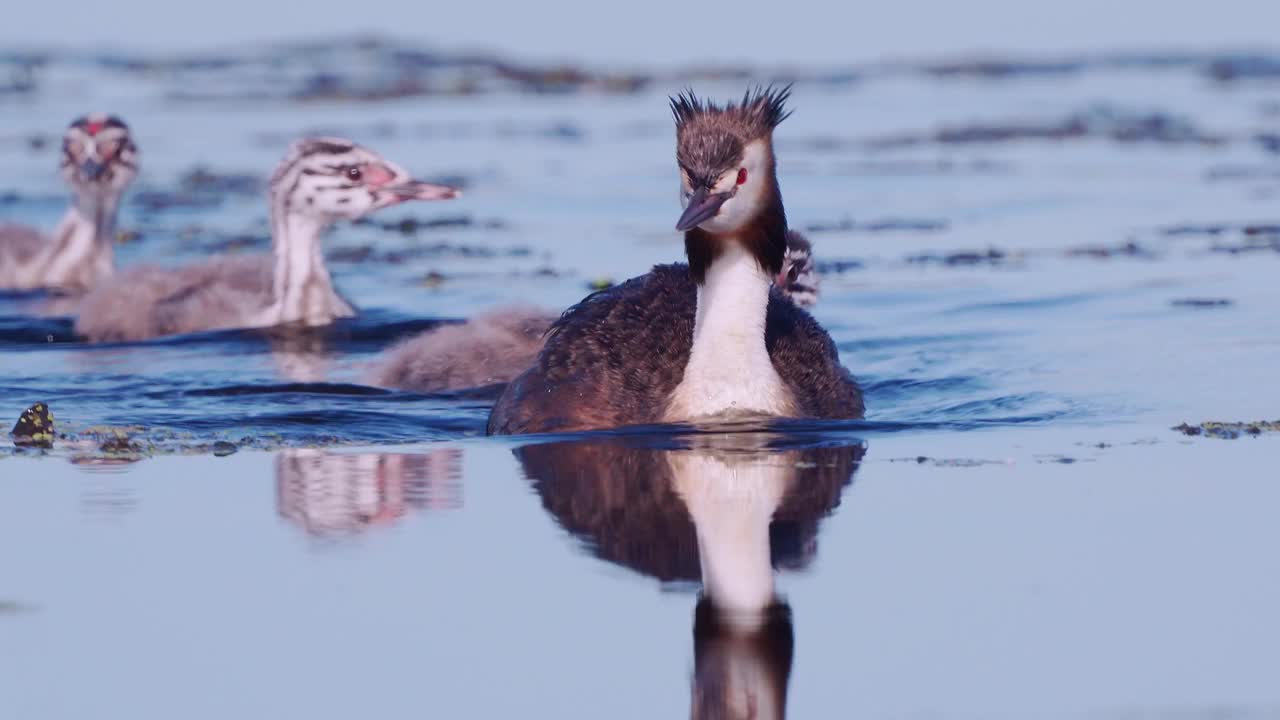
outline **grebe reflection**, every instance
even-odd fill
[[[850,483],[864,451],[861,446],[768,450],[766,437],[744,434],[696,436],[687,447],[671,450],[627,446],[620,441],[550,443],[519,448],[516,453],[548,512],[597,556],[668,584],[700,584],[701,590],[694,621],[695,664],[690,713],[693,718],[783,718],[793,647],[791,608],[776,594],[775,569],[803,569],[815,558],[820,521],[838,505],[844,487]]]

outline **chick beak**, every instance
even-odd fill
[[[80,164],[80,172],[83,177],[90,181],[96,181],[102,176],[106,169],[107,165],[95,158],[88,158]]]
[[[462,192],[458,189],[450,186],[414,180],[410,180],[406,182],[381,188],[380,192],[386,197],[388,205],[409,201],[418,200],[428,201],[453,199],[461,196]]]

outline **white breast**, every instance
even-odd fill
[[[693,343],[682,381],[673,393],[664,416],[665,421],[682,421],[714,415],[748,413],[779,415],[795,414],[792,396],[774,367],[766,349],[764,335],[770,279],[751,254],[736,243],[729,243],[708,269],[705,284],[699,288]]]

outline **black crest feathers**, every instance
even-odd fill
[[[730,103],[720,106],[712,101],[700,99],[689,88],[669,99],[673,117],[678,128],[682,127],[700,117],[715,115],[734,122],[744,132],[753,137],[757,137],[769,133],[792,113],[785,107],[791,92],[791,83],[781,87],[769,86],[758,86],[746,91],[740,103]]]

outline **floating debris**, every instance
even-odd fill
[[[1033,140],[1057,142],[1101,138],[1121,143],[1137,143],[1141,142],[1216,146],[1226,144],[1228,138],[1200,130],[1189,119],[1158,111],[1132,111],[1107,105],[1101,105],[1058,118],[1000,121],[942,128],[931,133],[911,133],[874,138],[865,143],[869,149],[884,150],[929,145],[962,145],[989,144]]]
[[[1173,237],[1201,235],[1208,236],[1219,236],[1232,233],[1237,233],[1247,236],[1266,236],[1275,235],[1280,236],[1280,224],[1266,223],[1213,223],[1209,224],[1184,224],[1167,226],[1159,229],[1160,233],[1166,236]]]
[[[265,250],[271,246],[271,239],[269,235],[262,235],[250,233],[240,233],[224,234],[215,232],[211,239],[195,243],[193,247],[202,253],[208,255],[231,254],[239,252],[258,250]]]
[[[14,615],[24,613],[33,612],[35,607],[23,604],[19,602],[10,600],[0,599],[0,615]]]
[[[863,261],[854,259],[839,259],[835,260],[815,261],[815,268],[819,275],[841,274],[852,271],[865,269],[865,264]]]
[[[223,195],[227,194],[254,197],[260,196],[264,192],[263,177],[254,173],[220,173],[202,166],[198,166],[184,173],[179,181],[180,188],[187,193],[203,193]]]
[[[1280,252],[1280,234],[1272,236],[1252,236],[1236,243],[1219,242],[1212,245],[1209,250],[1216,253],[1223,253],[1231,255],[1236,255],[1259,252]]]
[[[489,259],[499,257],[529,257],[533,252],[526,246],[514,246],[499,248],[481,244],[439,242],[383,251],[371,244],[340,247],[335,248],[326,253],[326,259],[331,263],[355,263],[374,262],[392,264],[402,264],[425,258],[454,257],[465,259]]]
[[[1235,82],[1243,80],[1261,80],[1280,81],[1280,58],[1273,56],[1248,54],[1250,55],[1230,55],[1218,58],[1209,63],[1206,72],[1215,80],[1221,82]]]
[[[1054,454],[1036,455],[1036,462],[1040,464],[1074,464],[1080,462],[1093,462],[1093,460],[1076,458],[1071,456]]]
[[[903,458],[890,458],[888,462],[899,463],[913,463],[923,465],[927,464],[937,467],[966,468],[990,465],[1008,465],[1012,463],[1005,461],[965,458],[935,458],[927,456],[918,456]]]
[[[925,253],[906,257],[906,262],[913,264],[939,264],[950,267],[963,266],[989,265],[993,266],[1002,265],[1011,259],[1006,251],[995,248],[990,248],[985,251],[961,251],[949,253]]]
[[[219,207],[223,201],[221,196],[204,193],[184,191],[142,190],[130,194],[130,204],[146,212],[157,212],[174,209],[211,209]]]
[[[1237,439],[1243,435],[1256,436],[1266,433],[1275,432],[1280,432],[1280,420],[1275,421],[1229,422],[1206,421],[1194,426],[1185,422],[1171,429],[1188,436],[1202,436],[1223,439]]]
[[[1170,304],[1175,307],[1206,308],[1214,308],[1227,307],[1234,304],[1234,300],[1223,298],[1180,298],[1172,300]]]
[[[1076,258],[1111,259],[1122,257],[1152,259],[1157,257],[1156,253],[1134,241],[1129,241],[1116,245],[1091,245],[1068,248],[1064,253],[1065,257]]]
[[[968,174],[988,175],[999,174],[1006,175],[1013,172],[1013,164],[980,159],[969,161],[960,161],[949,159],[927,160],[881,159],[872,161],[853,161],[836,163],[831,168],[842,175],[884,177],[894,176],[899,177]],[[817,138],[797,143],[802,148],[827,152],[843,150],[850,146],[856,149],[861,148],[862,142],[842,140],[837,138]]]
[[[967,78],[971,77],[1003,79],[1019,77],[1037,77],[1073,75],[1086,69],[1087,65],[1083,59],[1046,60],[985,59],[964,60],[927,64],[921,69],[926,73],[941,78]]]
[[[447,229],[478,228],[488,230],[499,230],[506,229],[507,225],[504,221],[498,219],[478,220],[469,215],[457,215],[425,219],[410,217],[389,221],[379,221],[368,218],[356,221],[356,225],[370,225],[388,231],[411,236],[420,232]]]
[[[141,444],[132,440],[129,435],[122,431],[117,432],[102,439],[98,447],[100,452],[112,458],[117,458],[121,456],[131,458],[143,456],[146,452]]]
[[[1280,154],[1280,133],[1259,133],[1254,135],[1254,141],[1266,152],[1273,154]]]
[[[1272,223],[1224,223],[1188,224],[1173,225],[1160,228],[1156,231],[1167,237],[1180,238],[1201,236],[1216,239],[1209,248],[1211,252],[1235,255],[1256,252],[1280,252],[1280,224]]]
[[[811,223],[804,228],[806,233],[851,232],[880,233],[885,232],[939,232],[948,229],[949,224],[946,220],[936,219],[914,219],[892,218],[878,220],[867,222],[857,222],[848,218],[839,221],[824,223]]]
[[[446,282],[447,276],[436,270],[432,270],[422,277],[419,283],[422,287],[435,288],[441,286]]]
[[[52,449],[55,435],[54,417],[46,403],[41,402],[31,406],[22,413],[11,432],[14,445],[19,447]]]
[[[1227,181],[1273,181],[1280,180],[1280,166],[1260,165],[1220,165],[1209,168],[1205,174],[1205,178],[1210,182]],[[1277,146],[1274,152],[1280,153],[1280,136],[1278,136]]]

